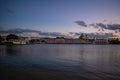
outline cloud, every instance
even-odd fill
[[[98,31],[112,30],[116,32],[116,31],[119,32],[120,32],[120,24],[108,24],[100,23],[96,23],[88,24],[88,25],[84,22],[86,21],[78,21],[80,20],[74,22],[80,26],[89,28],[88,27],[90,26],[94,28],[98,29]],[[107,20],[104,20],[105,23]]]
[[[7,13],[14,14],[16,12],[14,10],[9,8],[5,8],[5,10]]]
[[[103,29],[107,29],[107,26],[105,24],[101,23],[96,23],[96,26],[98,26]]]
[[[98,31],[102,30],[103,32],[106,28],[106,30],[111,30],[116,31],[116,30],[120,31],[120,24],[109,24],[99,23],[96,23],[88,25],[91,26],[97,29],[98,29]]]
[[[4,30],[0,30],[0,34],[3,34],[1,33],[6,34],[4,33],[11,34],[17,34],[22,36],[31,37],[58,37],[59,36],[67,38],[74,38],[72,37],[76,38],[74,37],[78,38],[81,34],[85,34],[86,35],[90,38],[94,38],[94,37],[98,38],[102,38],[113,37],[113,33],[89,33],[75,32],[70,32],[66,34],[58,32],[46,32],[34,30],[29,29],[25,29],[15,28],[17,29]]]
[[[66,37],[66,38],[69,37],[71,37],[63,33],[57,32],[44,32],[35,30],[27,29],[16,28],[16,29],[2,30],[0,30],[0,34],[19,34],[25,36],[26,34],[26,38],[28,35],[30,38],[30,34],[32,38],[33,37],[35,36],[36,38],[36,36],[40,37],[40,36],[49,37],[55,37],[59,36]],[[38,35],[39,35],[39,36],[38,36]]]
[[[107,29],[112,30],[120,30],[120,24],[108,24],[107,27]]]
[[[57,36],[68,37],[68,36],[62,33],[58,32],[40,32],[39,34],[44,36],[48,36],[57,37]]]
[[[1,7],[0,10],[1,13],[8,14],[14,14],[16,11],[13,9],[9,7],[10,8],[6,7]]]
[[[95,24],[97,23],[93,24],[95,23],[91,24],[88,25],[91,26],[95,28],[100,28]]]
[[[103,29],[111,30],[115,30],[113,31],[117,30],[120,30],[120,24],[106,24],[108,25],[101,23],[96,23],[96,26],[100,27],[102,30],[103,31],[105,30]]]
[[[87,27],[87,24],[83,21],[75,21],[75,23],[79,25],[79,26],[86,27]]]
[[[111,24],[97,23],[93,23],[88,25],[83,21],[76,21],[74,22],[80,26],[89,28],[88,27],[90,26],[94,28],[98,29],[98,31],[112,30],[114,31],[117,30],[120,32],[120,24]]]
[[[80,33],[82,32],[78,33],[76,33],[75,31],[74,36],[80,36],[82,34],[86,35],[90,38],[101,38],[101,39],[109,37],[113,37],[115,35],[112,33],[96,33],[98,32],[94,33]]]
[[[0,30],[0,33],[4,33],[17,34],[27,32],[35,32],[39,33],[40,31],[33,30],[27,29],[23,29],[17,28],[15,29],[4,30]]]

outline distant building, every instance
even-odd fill
[[[94,39],[96,40],[92,43],[95,44],[108,44],[108,40],[106,39]]]
[[[14,44],[27,44],[27,42],[22,40],[15,40],[11,42]]]
[[[55,42],[59,44],[61,43],[65,43],[65,41],[64,37],[56,37],[56,41]]]
[[[73,39],[73,43],[76,44],[80,44],[81,43],[81,39],[77,38],[75,39]]]
[[[79,38],[79,39],[84,40],[88,40],[89,39],[87,35],[85,35],[81,34]]]
[[[68,44],[73,44],[74,40],[72,39],[65,39],[65,43]]]
[[[48,38],[47,41],[47,43],[52,44],[56,43],[56,39],[54,38]]]
[[[39,44],[41,43],[40,39],[33,39],[29,40],[30,43]]]
[[[13,39],[8,41],[8,42],[12,42],[14,44],[28,44],[29,42],[29,41],[28,37],[22,37],[20,35],[18,39]]]
[[[11,39],[7,40],[7,36],[3,36],[4,40],[3,43],[7,43],[18,44],[28,44],[29,42],[29,41],[28,37],[17,36],[19,37],[16,39]]]

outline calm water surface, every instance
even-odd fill
[[[35,44],[33,45],[24,45],[6,46],[0,46],[0,70],[2,70],[2,72],[3,76],[9,76],[9,74],[13,74],[12,73],[8,73],[7,70],[15,70],[17,72],[16,70],[19,70],[23,72],[26,71],[32,71],[34,72],[33,74],[35,74],[38,72],[41,72],[40,77],[42,74],[42,72],[52,73],[53,72],[59,72],[63,75],[62,73],[67,74],[74,73],[74,77],[73,75],[74,78],[76,73],[77,75],[88,79],[105,80],[115,79],[116,80],[120,80],[120,45],[88,45],[62,44]],[[57,77],[61,77],[60,75]],[[64,79],[67,80],[67,78]],[[75,80],[75,78],[72,79]],[[35,72],[34,71],[36,71],[36,73]],[[8,75],[6,75],[7,73]],[[12,78],[11,76],[10,78]],[[5,78],[1,78],[3,79]],[[17,79],[16,77],[15,79]],[[70,80],[69,78],[68,80]]]

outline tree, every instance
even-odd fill
[[[120,43],[119,39],[112,39],[114,40],[109,40],[109,43],[112,44],[120,44]]]
[[[0,34],[0,43],[2,40],[2,38]]]
[[[0,34],[0,44],[4,39]]]
[[[6,37],[6,40],[10,41],[8,40],[13,40],[18,39],[18,36],[14,34],[10,34]]]

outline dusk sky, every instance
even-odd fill
[[[120,29],[120,0],[0,0],[0,28],[1,30],[19,28],[24,29],[28,29],[44,31],[51,32],[60,32],[64,33],[73,32],[87,32],[85,33],[91,32],[99,32],[97,31],[104,32],[112,32],[119,31],[116,33],[119,33]]]

